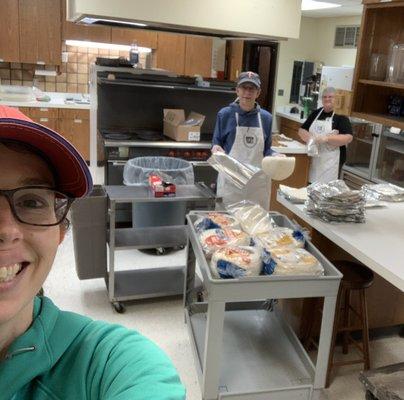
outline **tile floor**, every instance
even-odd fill
[[[84,281],[78,280],[75,270],[74,254],[71,230],[60,248],[52,271],[44,287],[46,293],[59,307],[111,322],[118,323],[137,330],[153,340],[166,351],[173,361],[187,389],[187,400],[201,400],[190,344],[185,324],[181,298],[168,298],[134,302],[127,306],[126,314],[117,314],[109,304],[105,287],[104,281],[100,279]],[[355,400],[364,399],[364,392],[358,380],[358,375],[361,365],[340,368],[336,371],[337,375],[332,384],[330,389],[315,393],[313,400]],[[372,341],[371,346],[372,365],[376,367],[398,362],[404,361],[404,340],[397,336]],[[134,267],[154,265],[162,266],[177,265],[180,260],[185,263],[184,252],[177,252],[164,256],[148,256],[142,253],[134,251],[127,251],[120,254],[117,262],[120,269],[128,268],[132,263]]]

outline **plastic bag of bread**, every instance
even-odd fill
[[[230,246],[248,246],[251,240],[249,236],[244,232],[238,229],[233,229],[228,228],[224,229],[212,229],[206,230],[200,233],[199,238],[200,242],[205,253],[208,258],[217,250],[223,247]]]
[[[228,246],[230,247],[225,247],[218,250],[213,254],[210,265],[211,267],[212,276],[216,278],[222,278],[226,279],[233,278],[241,278],[251,276],[259,276],[262,270],[262,266],[261,249],[256,247],[248,246]]]
[[[318,260],[306,250],[301,248],[290,248],[285,247],[281,248],[273,248],[270,252],[265,250],[263,260],[263,268],[264,274],[271,275],[312,275],[319,276],[324,275],[324,269]]]
[[[199,232],[209,229],[237,228],[240,228],[240,226],[236,219],[232,216],[228,214],[224,213],[216,212],[209,212],[209,213],[201,215],[201,217],[197,219],[194,223],[195,229]]]
[[[275,222],[273,220],[269,215],[267,211],[259,205],[250,201],[244,200],[243,201],[229,205],[227,209],[239,222],[243,230],[252,236],[257,234],[266,232],[276,226]]]
[[[300,230],[293,230],[289,228],[285,227],[276,227],[264,233],[256,234],[255,240],[264,248],[269,251],[274,248],[281,247],[299,248],[303,248],[305,243],[305,238],[303,234]]]

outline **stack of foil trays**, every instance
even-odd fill
[[[361,223],[365,221],[365,215],[364,211],[365,203],[365,198],[362,191],[352,190],[341,180],[334,180],[326,184],[322,183],[315,183],[307,187],[308,198],[305,204],[305,208],[308,214],[317,217],[326,222],[344,222]]]
[[[363,191],[367,200],[374,200],[392,202],[400,202],[404,201],[404,189],[398,186],[394,185],[390,183],[382,183],[380,184],[366,184],[361,187]]]

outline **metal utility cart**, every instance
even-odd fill
[[[215,203],[215,197],[212,191],[202,184],[190,185],[177,185],[176,197],[155,198],[147,185],[131,186],[105,186],[109,204],[109,234],[107,238],[109,246],[109,258],[108,269],[105,279],[110,301],[117,312],[124,313],[123,301],[180,294],[183,292],[184,278],[184,266],[161,268],[136,269],[127,271],[115,271],[115,252],[120,250],[135,249],[146,249],[187,246],[188,241],[186,225],[139,228],[116,228],[116,203],[137,202],[141,203],[154,202],[198,202],[205,201],[213,207]]]
[[[325,270],[325,275],[320,277],[308,276],[261,276],[238,279],[214,279],[193,225],[198,215],[192,211],[187,217],[190,243],[188,254],[186,284],[184,294],[185,314],[194,354],[203,400],[225,399],[234,400],[311,400],[313,389],[324,388],[333,325],[337,293],[342,275],[309,241],[306,245],[306,249],[320,260]],[[314,365],[292,329],[284,319],[280,310],[276,306],[268,311],[257,306],[257,300],[305,297],[324,297],[324,305],[317,361]],[[200,267],[208,297],[206,303],[195,303],[193,291],[196,261]],[[274,212],[272,216],[277,225],[293,227],[292,223],[285,217]]]

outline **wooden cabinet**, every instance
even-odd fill
[[[157,31],[152,31],[139,29],[123,28],[117,28],[113,27],[111,35],[111,43],[116,44],[120,44],[129,45],[135,41],[137,42],[138,46],[143,47],[147,47],[153,49],[157,48]]]
[[[18,1],[14,0],[2,0],[1,4],[0,21],[0,60],[7,61],[15,61],[19,59],[19,30],[18,7]]]
[[[231,40],[227,42],[227,53],[226,57],[227,57],[226,79],[233,81],[237,81],[236,80],[240,72],[242,72],[243,55],[244,45],[244,41],[240,40]]]
[[[352,95],[352,91],[337,89],[335,95],[334,110],[336,114],[341,115],[349,116],[351,113]]]
[[[185,64],[184,73],[189,76],[200,75],[204,77],[211,77],[212,59],[212,51],[213,39],[208,37],[196,36],[190,35],[186,35],[185,44]]]
[[[19,61],[23,63],[41,63],[53,65],[59,65],[61,62],[61,5],[60,0],[19,0],[19,46],[20,52]]]
[[[279,133],[287,136],[291,138],[300,142],[302,142],[298,134],[298,131],[301,126],[300,122],[293,121],[289,119],[284,117],[280,117],[279,120]]]
[[[85,160],[89,160],[90,155],[89,142],[89,134],[90,130],[89,119],[89,110],[73,109],[59,109],[59,132],[73,144]]]
[[[163,32],[159,32],[157,35],[157,50],[156,54],[157,62],[157,67],[171,71],[181,75],[185,74],[184,73],[185,55],[185,35],[167,33]]]
[[[390,48],[393,43],[404,43],[404,31],[403,27],[404,15],[404,1],[380,2],[367,2],[364,6],[361,29],[355,71],[353,87],[352,114],[353,116],[390,126],[394,126],[404,129],[404,117],[397,117],[389,115],[387,108],[390,96],[395,95],[400,97],[404,97],[404,83],[396,83],[379,80],[370,79],[370,73],[372,54],[382,54],[388,58]]]
[[[89,146],[90,136],[89,110],[81,109],[75,109],[35,107],[19,107],[19,110],[34,121],[51,129],[59,133],[74,145],[84,159],[88,161],[90,156]]]

